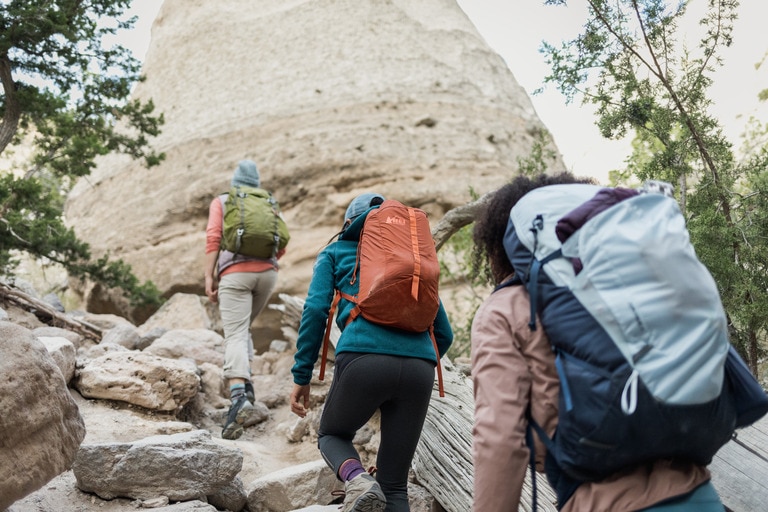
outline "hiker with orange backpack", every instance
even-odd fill
[[[333,305],[338,307],[337,324],[342,331],[337,343],[333,381],[324,405],[318,432],[318,446],[322,455],[339,480],[345,482],[344,511],[408,511],[408,473],[424,423],[439,361],[451,345],[453,336],[447,315],[437,295],[437,276],[440,272],[425,213],[372,193],[365,193],[355,198],[347,208],[343,227],[336,240],[328,244],[317,257],[299,329],[293,374],[295,384],[290,396],[291,411],[303,418],[308,413],[312,373],[333,315]],[[381,414],[381,439],[377,456],[375,478],[366,472],[352,441],[358,431],[379,409]],[[403,277],[408,286],[394,285],[387,296],[371,307],[362,299],[376,297],[376,283],[391,280],[395,260],[407,261]],[[375,246],[401,235],[403,245],[398,248]],[[397,288],[407,288],[402,296],[396,294]],[[388,261],[377,261],[382,255]]]
[[[674,457],[646,460],[615,471],[603,478],[581,480],[562,468],[549,447],[560,448],[553,443],[545,445],[529,426],[535,422],[547,437],[558,439],[557,429],[563,425],[563,414],[568,404],[565,387],[559,374],[563,365],[576,364],[573,357],[558,362],[552,348],[554,341],[542,327],[542,318],[530,305],[537,300],[527,289],[527,282],[517,269],[535,267],[530,257],[514,261],[505,243],[510,233],[510,211],[531,191],[549,186],[570,186],[574,189],[564,189],[560,199],[566,201],[568,191],[590,186],[591,181],[565,173],[556,176],[519,177],[498,190],[476,219],[473,236],[476,262],[486,261],[495,290],[478,309],[472,325],[472,373],[475,401],[475,421],[473,434],[474,490],[473,510],[480,512],[504,512],[518,509],[524,479],[529,463],[534,463],[538,471],[546,469],[548,480],[559,496],[558,509],[564,512],[631,512],[722,512],[724,508],[710,480],[710,474],[705,465]],[[608,445],[599,445],[584,436],[570,450],[586,452],[600,447],[605,455],[593,461],[593,465],[606,467],[615,461],[617,450]],[[629,446],[639,443],[633,436],[619,440]],[[538,229],[532,225],[526,233],[518,233],[521,238]],[[564,326],[568,320],[564,313],[557,321]],[[536,207],[546,212],[547,205],[540,201]],[[639,412],[641,396],[639,391],[636,395]],[[646,430],[657,427],[649,421]],[[559,260],[567,266],[574,261]],[[531,442],[535,453],[531,462]],[[558,299],[564,303],[563,291]]]

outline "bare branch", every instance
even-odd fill
[[[459,206],[448,211],[432,230],[432,234],[436,245],[438,251],[450,238],[454,234],[463,227],[472,223],[475,219],[477,214],[491,199],[495,193],[495,190],[487,193],[475,201]]]

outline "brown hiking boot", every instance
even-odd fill
[[[341,510],[343,512],[383,512],[386,506],[386,499],[378,483],[373,476],[363,473],[345,483],[345,498]]]

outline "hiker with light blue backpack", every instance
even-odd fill
[[[667,183],[651,183],[639,190],[601,187],[568,174],[518,178],[498,190],[476,221],[474,232],[476,262],[486,261],[495,289],[479,309],[472,324],[472,374],[476,404],[473,443],[475,512],[517,510],[527,466],[545,472],[562,511],[671,511],[722,512],[724,508],[705,468],[737,428],[754,422],[768,412],[768,399],[729,343],[725,316],[714,280],[694,254],[681,212]],[[536,508],[536,477],[532,470],[534,502]]]

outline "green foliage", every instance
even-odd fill
[[[107,255],[93,262],[88,245],[78,240],[73,231],[65,226],[61,217],[61,196],[56,188],[46,187],[40,179],[18,179],[11,175],[2,175],[0,179],[0,204],[4,213],[0,219],[0,265],[0,272],[9,273],[16,263],[9,248],[26,251],[30,254],[42,256],[65,267],[71,276],[83,278],[89,277],[98,282],[121,288],[127,292],[133,306],[159,304],[160,293],[151,282],[140,284],[128,265],[120,261],[110,261]]]
[[[3,93],[0,97],[0,153],[28,139],[33,140],[34,152],[22,174],[2,176],[0,195],[0,271],[11,272],[15,263],[11,251],[22,250],[33,256],[59,262],[74,276],[91,278],[109,287],[121,287],[135,304],[158,304],[160,295],[152,283],[140,284],[123,261],[112,262],[105,256],[93,261],[87,244],[81,242],[62,220],[63,198],[75,179],[91,174],[98,156],[119,151],[144,161],[147,166],[157,165],[165,156],[150,149],[149,138],[157,135],[163,122],[162,114],[155,116],[152,102],[129,101],[131,87],[140,79],[140,62],[123,46],[107,46],[108,38],[119,31],[132,28],[136,18],[122,19],[123,13],[130,5],[130,0],[58,0],[0,0],[0,81]]]
[[[551,137],[549,133],[544,131],[539,131],[536,134],[531,153],[525,157],[518,157],[517,160],[520,174],[528,176],[532,176],[545,173],[548,166],[546,161],[554,159],[556,155],[551,145]]]
[[[452,303],[462,305],[463,309],[461,313],[450,312],[449,317],[454,333],[454,341],[447,356],[451,359],[469,356],[471,343],[471,325],[475,313],[487,294],[484,279],[478,277],[478,272],[473,269],[466,269],[471,266],[473,249],[472,232],[474,223],[463,227],[450,237],[440,252],[441,276],[441,287],[451,289]]]
[[[452,291],[453,304],[462,304],[464,308],[461,313],[448,313],[454,333],[454,342],[448,354],[450,358],[469,357],[471,346],[471,328],[475,313],[492,289],[493,277],[486,254],[482,254],[476,249],[473,239],[474,222],[462,227],[448,239],[440,253],[441,273],[441,286],[448,285]],[[528,156],[518,158],[519,174],[531,176],[547,173],[549,161],[553,159],[554,153],[550,148],[551,139],[548,132],[539,132]],[[470,195],[473,201],[478,199],[477,193],[470,188]]]
[[[731,326],[732,340],[754,370],[768,332],[768,286],[766,272],[768,198],[765,142],[752,144],[749,150],[752,156],[747,163],[737,163],[731,144],[723,136],[717,119],[709,114],[710,100],[707,94],[713,72],[721,63],[719,53],[731,44],[738,3],[734,0],[712,0],[698,24],[702,30],[698,47],[691,49],[685,41],[678,40],[677,29],[686,16],[690,1],[671,4],[661,0],[588,0],[589,17],[580,36],[559,46],[545,44],[543,50],[552,69],[544,82],[556,85],[570,102],[577,96],[597,107],[597,124],[605,138],[618,138],[630,133],[635,133],[634,150],[626,170],[614,172],[611,177],[616,183],[659,179],[676,184],[679,201],[686,216],[693,246],[717,282]],[[548,5],[565,5],[565,0],[547,0]]]

